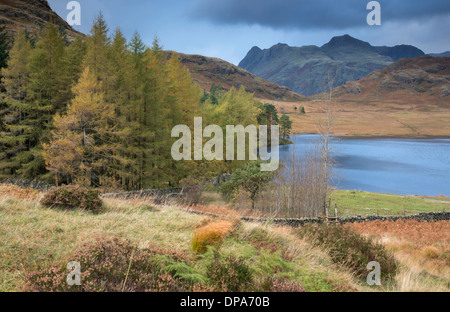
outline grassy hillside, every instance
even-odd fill
[[[348,83],[333,90],[332,103],[335,119],[333,130],[335,135],[350,136],[393,136],[402,137],[450,136],[450,107],[449,102],[450,78],[450,58],[436,58],[429,56],[401,60],[358,81]],[[318,133],[317,124],[326,118],[326,112],[327,102],[321,94],[312,98],[312,101],[303,103],[288,103],[272,101],[278,108],[281,113],[288,114],[293,122],[293,133]],[[301,106],[305,107],[306,115],[300,113]]]
[[[158,248],[180,252],[188,259],[192,259],[190,270],[194,271],[200,279],[205,276],[209,261],[207,256],[195,255],[191,249],[193,234],[198,228],[215,221],[201,216],[189,214],[173,206],[155,206],[149,202],[136,200],[132,201],[107,200],[103,212],[96,214],[80,211],[69,211],[42,207],[38,202],[42,194],[9,186],[1,186],[0,191],[0,291],[16,291],[22,289],[28,273],[55,264],[62,267],[72,260],[71,255],[85,243],[95,241],[95,237],[117,237],[128,240],[140,248],[155,244]],[[267,278],[277,276],[288,282],[298,284],[304,291],[368,291],[417,290],[448,290],[448,263],[445,270],[436,271],[436,266],[448,257],[445,252],[448,248],[448,237],[438,237],[421,247],[425,248],[432,244],[440,247],[420,253],[415,249],[415,260],[427,262],[433,256],[434,262],[429,265],[430,275],[415,269],[416,262],[405,262],[401,265],[397,275],[391,282],[380,287],[370,288],[364,281],[357,279],[349,268],[339,263],[328,253],[327,249],[314,244],[308,237],[299,236],[296,229],[259,224],[241,223],[239,227],[229,234],[218,248],[220,254],[243,259],[250,269],[255,285],[263,286]],[[441,230],[448,229],[449,222],[439,222]],[[400,253],[404,257],[410,250],[403,248]],[[287,291],[286,285],[293,285],[285,283],[278,291]],[[396,252],[395,245],[390,251]],[[395,228],[395,224],[388,226]]]

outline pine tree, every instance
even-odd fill
[[[84,185],[97,186],[107,184],[112,174],[110,168],[112,148],[109,142],[112,130],[110,124],[115,118],[113,106],[105,103],[105,96],[95,74],[87,66],[78,83],[73,90],[75,97],[69,106],[67,113],[62,116],[57,114],[54,119],[54,125],[55,129],[52,133],[52,141],[48,144],[44,144],[44,156],[47,169],[55,174],[57,183],[62,182],[74,182]]]
[[[280,136],[281,134],[282,138],[286,139],[290,136],[292,127],[292,122],[288,116],[284,114],[283,114],[280,119],[280,128],[281,126],[280,132]]]
[[[41,142],[49,141],[51,122],[53,114],[64,110],[66,106],[65,100],[61,95],[65,94],[64,90],[69,87],[64,84],[63,75],[63,60],[65,52],[65,47],[63,39],[59,31],[58,27],[50,23],[45,26],[42,32],[41,37],[32,51],[28,65],[30,73],[27,88],[27,96],[26,101],[29,108],[27,114],[25,121],[28,128],[27,149],[17,156],[21,164],[21,169],[16,172],[24,178],[36,178],[46,173],[44,160],[42,156],[42,149]]]
[[[1,72],[3,78],[2,82],[5,89],[5,100],[7,107],[2,111],[3,131],[0,136],[0,172],[5,175],[14,175],[21,167],[20,157],[22,153],[30,149],[35,142],[32,141],[33,130],[28,121],[29,114],[33,110],[32,105],[26,102],[28,81],[29,75],[28,60],[32,51],[31,44],[27,39],[25,33],[19,33],[10,52],[10,56],[7,64],[7,68],[3,68]]]
[[[109,29],[101,12],[96,19],[91,29],[91,34],[87,40],[87,52],[83,64],[83,68],[90,67],[92,72],[96,75],[99,81],[101,81],[106,96],[108,97],[108,90],[112,89],[110,85],[113,81],[110,81],[111,75],[111,64],[109,56],[109,52],[111,41],[108,35]]]
[[[1,25],[0,28],[0,70],[6,67],[9,56],[10,43],[10,39],[8,34],[4,25]]]
[[[62,103],[63,107],[60,113],[64,113],[67,109],[67,105],[73,97],[72,89],[78,81],[83,71],[83,60],[86,54],[86,41],[80,38],[76,38],[66,49],[65,54],[63,58],[61,63],[62,69],[60,78],[62,87],[58,95],[59,99],[57,100]]]

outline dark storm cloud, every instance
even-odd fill
[[[195,18],[206,19],[219,24],[242,24],[267,26],[276,29],[300,29],[311,28],[342,29],[367,25],[366,17],[369,12],[366,8],[369,0],[264,0],[197,0],[196,4],[190,15]],[[450,0],[379,0],[382,11],[382,22],[396,22],[404,20],[423,20],[437,16],[450,14]]]

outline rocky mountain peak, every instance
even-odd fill
[[[344,34],[346,35],[333,37],[329,42],[321,47],[321,48],[326,50],[339,48],[344,47],[350,47],[367,48],[371,48],[370,44],[361,40],[355,38],[347,34]]]

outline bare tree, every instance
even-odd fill
[[[331,154],[333,128],[336,118],[336,113],[335,106],[333,102],[333,94],[334,76],[330,73],[323,94],[325,102],[325,117],[318,122],[318,128],[319,136],[317,141],[313,141],[306,145],[304,150],[299,154],[294,145],[292,156],[283,162],[283,167],[278,172],[275,179],[271,183],[258,197],[255,204],[255,208],[267,216],[288,218],[311,217],[316,217],[325,212],[327,200],[329,193],[329,181],[333,178],[334,164]]]
[[[329,184],[334,167],[334,163],[331,154],[331,141],[333,133],[333,129],[336,119],[336,110],[333,101],[333,93],[335,77],[331,71],[329,71],[327,80],[324,85],[324,93],[323,91],[325,102],[325,116],[323,119],[319,119],[318,124],[319,139],[321,148],[321,163],[323,167],[322,170],[321,188],[323,188],[322,193],[322,202],[325,210],[328,196]]]

